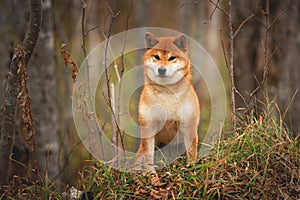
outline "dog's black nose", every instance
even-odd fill
[[[165,67],[162,67],[158,68],[159,77],[160,76],[164,77],[166,72],[166,68]]]

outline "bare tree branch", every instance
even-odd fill
[[[100,143],[100,153],[103,159],[104,155],[104,152],[102,143],[102,139],[103,131],[101,128],[97,118],[95,110],[92,103],[92,99],[90,85],[90,72],[89,67],[90,69],[89,63],[87,57],[86,43],[86,39],[87,33],[97,28],[93,28],[89,30],[86,33],[85,28],[85,10],[87,6],[87,4],[85,0],[82,0],[82,14],[81,23],[82,43],[82,48],[85,58],[87,81],[88,99],[89,102],[91,106],[92,121],[95,123],[97,134],[98,132]],[[91,135],[93,133],[89,132],[89,148],[93,148],[92,139]]]
[[[229,0],[228,4],[229,6],[228,10],[229,10],[228,20],[229,38],[229,62],[230,80],[230,88],[231,98],[232,116],[232,120],[234,131],[236,128],[236,111],[235,96],[235,92],[234,73],[234,35],[232,21],[232,14],[231,7],[232,2],[233,1]]]
[[[127,33],[129,26],[129,19],[131,15],[133,4],[133,0],[131,0],[130,3],[130,8],[127,17],[126,24],[126,28],[122,50],[121,57],[121,66],[120,73],[119,75],[118,70],[116,70],[118,77],[118,83],[119,83],[118,87],[117,106],[117,121],[120,125],[121,106],[121,96],[123,81],[123,75],[125,70],[124,55],[125,48],[127,41]],[[119,136],[117,136],[117,139],[116,144],[122,143],[121,144],[121,145],[125,153],[124,135],[122,131],[119,131]],[[116,64],[115,66],[117,66]],[[126,156],[125,154],[124,156]]]
[[[112,103],[112,96],[114,95],[111,90],[110,75],[108,71],[107,56],[109,48],[109,42],[110,40],[112,27],[114,19],[119,15],[120,11],[114,13],[110,6],[109,9],[111,13],[111,17],[112,17],[109,27],[108,34],[106,38],[105,53],[104,65],[105,69],[105,78],[107,89],[107,96],[106,98],[103,92],[103,95],[112,113],[112,121],[116,122],[114,123],[116,124],[112,124],[112,127],[116,126],[115,127],[117,128],[115,133],[114,134],[118,133],[120,136],[121,143],[123,151],[124,149],[125,151],[125,146],[122,135],[123,135],[122,130],[121,130],[117,115],[115,112],[115,108],[113,107],[114,103]],[[117,142],[118,135],[115,135],[114,138],[114,142]],[[126,160],[126,154],[124,150],[123,153]],[[121,69],[121,73],[123,74],[124,69]],[[114,144],[114,145],[118,146],[118,143]],[[117,156],[119,155],[114,155]]]
[[[282,120],[283,119],[285,118],[287,113],[289,109],[297,94],[299,89],[296,89],[296,90],[293,95],[290,101],[289,102],[289,103],[282,116]]]
[[[229,57],[229,62],[228,62],[225,50],[225,47],[224,42],[222,36],[221,39],[226,65],[229,71],[230,81],[230,91],[231,99],[232,117],[232,121],[233,129],[236,130],[236,109],[235,94],[236,90],[234,80],[234,38],[235,34],[233,30],[232,17],[232,1],[230,0],[228,2],[228,11],[219,6],[219,0],[218,0],[216,4],[213,0],[209,0],[215,7],[215,9],[219,9],[227,18],[228,22],[228,28],[229,48],[229,52],[228,59]],[[246,18],[246,21],[240,25],[239,29],[236,32],[237,34],[240,28],[248,21]],[[222,35],[222,31],[220,31],[221,36]]]
[[[240,30],[245,24],[246,23],[253,17],[254,17],[254,14],[253,13],[245,19],[239,26],[235,32],[233,37],[235,38],[237,34],[238,34]]]
[[[213,0],[209,0],[209,2],[210,2],[216,7],[214,8],[218,8],[225,16],[229,18],[229,14],[226,10],[219,6],[219,0],[218,0],[216,4]]]
[[[185,5],[190,4],[197,4],[201,2],[201,0],[194,0],[194,2],[186,2],[182,3],[178,9],[180,11]],[[218,1],[219,1],[220,0],[218,0]]]
[[[224,40],[222,34],[222,29],[220,29],[221,42],[222,46],[223,53],[225,61],[225,64],[229,72],[229,68],[228,59],[226,53]]]
[[[264,49],[264,58],[263,75],[263,80],[267,79],[267,74],[269,66],[268,62],[269,46],[269,33],[270,27],[269,29],[270,19],[270,4],[269,0],[266,0],[266,10],[261,12],[266,15],[265,16],[265,33],[264,42],[264,46],[263,51]]]
[[[126,44],[127,40],[127,33],[129,25],[129,19],[132,11],[133,1],[134,0],[131,0],[130,3],[130,9],[128,15],[127,14],[126,29],[124,39],[124,41],[121,56],[121,64],[120,75],[118,77],[119,84],[118,93],[118,107],[117,111],[118,115],[118,120],[120,123],[120,115],[121,97],[122,84],[123,80],[122,79],[124,71],[125,71],[124,54]]]
[[[214,8],[210,14],[209,19],[212,20],[212,16],[213,16],[216,10],[220,0],[218,0],[216,4],[215,2],[215,7]],[[211,3],[213,3],[212,1]]]

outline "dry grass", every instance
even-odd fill
[[[239,124],[239,130],[233,135],[226,135],[211,153],[211,155],[191,165],[187,165],[185,157],[181,157],[167,167],[158,171],[158,178],[152,177],[146,174],[131,174],[127,172],[120,172],[109,169],[104,165],[100,163],[91,162],[79,175],[77,181],[76,188],[87,191],[93,195],[95,199],[300,199],[300,161],[299,138],[291,138],[291,134],[283,125],[282,121],[268,113],[258,117],[250,116],[247,123],[246,122]],[[38,199],[62,199],[61,193],[57,192],[54,185],[40,184],[43,186],[35,185],[20,188],[7,190],[1,198],[5,197],[8,199],[28,199],[28,197]]]

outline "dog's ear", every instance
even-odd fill
[[[181,35],[179,36],[175,39],[173,43],[181,50],[184,52],[187,52],[187,44],[185,35]]]
[[[158,42],[158,40],[155,35],[149,32],[147,32],[145,37],[146,41],[146,48],[148,49],[154,47]]]

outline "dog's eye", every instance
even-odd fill
[[[160,60],[160,57],[157,55],[152,56],[157,60]]]
[[[177,58],[175,56],[171,56],[168,60],[169,61],[173,61]]]

